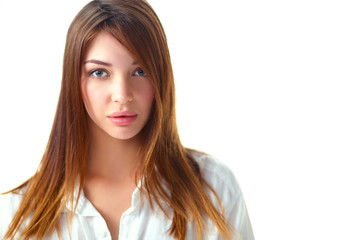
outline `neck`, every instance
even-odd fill
[[[141,144],[141,137],[138,135],[131,139],[125,140],[115,139],[96,126],[90,129],[90,144],[88,154],[86,178],[97,178],[114,183],[118,183],[132,180],[135,181],[135,174],[140,161],[139,151]]]

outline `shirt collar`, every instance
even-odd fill
[[[75,213],[76,214],[83,216],[99,216],[100,214],[93,205],[86,197],[84,193],[83,188],[80,193],[80,194]],[[139,210],[141,207],[142,201],[140,201],[142,195],[140,191],[141,183],[139,180],[138,186],[135,189],[132,194],[131,206],[128,210],[127,208],[127,213],[132,213]],[[73,203],[70,201],[68,202],[62,211],[63,213],[72,212],[73,210],[73,206],[75,206],[78,193],[78,188],[76,189],[74,193],[74,198]]]

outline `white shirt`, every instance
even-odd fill
[[[194,158],[199,164],[203,176],[210,185],[217,193],[224,207],[226,217],[240,235],[242,240],[254,240],[253,232],[241,190],[233,174],[227,166],[210,156],[197,153],[195,153]],[[156,208],[153,212],[148,201],[140,201],[141,195],[137,187],[132,195],[132,202],[131,207],[122,214],[120,222],[119,235],[119,240],[169,240],[174,239],[168,233],[172,220],[166,217],[162,211]],[[104,219],[91,203],[87,200],[82,192],[72,222],[71,232],[68,232],[66,211],[63,211],[61,217],[61,231],[64,240],[98,240],[96,239],[110,240],[111,236]],[[0,195],[0,239],[2,239],[21,199],[21,195],[10,193],[12,194]],[[203,240],[215,240],[220,239],[219,234],[212,222],[206,219],[209,228],[203,236]],[[196,240],[196,230],[188,223],[187,230],[187,235],[186,239]],[[213,194],[209,191],[208,193],[217,209],[218,205]],[[47,239],[58,240],[57,232],[46,238]],[[165,205],[165,207],[172,218],[172,210]]]

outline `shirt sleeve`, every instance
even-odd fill
[[[226,218],[233,228],[232,235],[234,240],[254,240],[254,235],[242,191],[238,182],[230,168],[224,163],[209,155],[197,153],[194,156],[200,167],[202,176],[215,192],[221,203],[224,208],[224,213]],[[208,194],[216,208],[220,209],[216,196],[212,192],[208,191]],[[217,239],[221,237],[216,233]]]
[[[246,205],[241,188],[235,176],[232,172],[227,165],[213,158],[209,158],[206,167],[206,173],[207,179],[218,195],[224,208],[226,218],[238,234],[236,239],[241,240],[254,240],[254,236]]]
[[[239,234],[241,238],[241,240],[254,240],[254,236],[252,228],[247,209],[244,199],[242,194],[240,194],[232,208],[228,214],[227,218],[228,220]]]

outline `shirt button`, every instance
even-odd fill
[[[106,234],[106,232],[105,231],[101,231],[99,234],[100,239],[101,238],[105,238]]]

